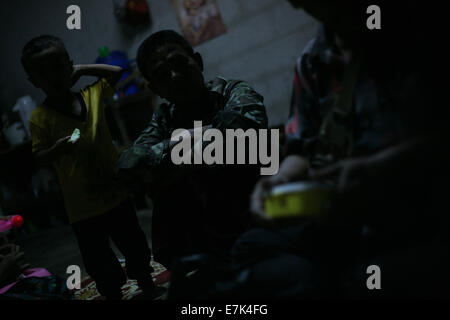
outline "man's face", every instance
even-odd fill
[[[73,63],[69,58],[66,53],[61,50],[62,49],[52,47],[44,50],[32,56],[29,63],[29,77],[31,82],[37,87],[43,90],[48,96],[55,97],[61,96],[67,93],[71,87],[71,78],[73,70]]]
[[[204,86],[203,70],[201,57],[198,53],[191,55],[184,49],[180,46],[176,44],[170,44],[157,49],[149,58],[146,64],[147,69],[145,73],[148,75],[151,89],[158,95],[172,103],[179,104],[194,102],[201,97]]]

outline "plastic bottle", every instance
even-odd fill
[[[19,215],[15,215],[13,216],[7,220],[0,220],[0,232],[4,232],[14,227],[21,227],[23,223],[23,218]]]
[[[32,137],[29,129],[29,120],[32,112],[36,107],[37,106],[35,101],[28,95],[18,99],[14,107],[13,106],[13,111],[18,112],[28,137]]]

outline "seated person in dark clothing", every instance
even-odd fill
[[[417,61],[427,61],[425,51],[432,52],[421,39],[422,34],[408,31],[405,27],[407,17],[425,13],[419,8],[407,7],[396,10],[395,5],[383,6],[386,29],[375,37],[363,31],[350,31],[361,15],[351,15],[353,8],[364,8],[364,1],[352,1],[349,7],[329,1],[293,1],[324,23],[318,36],[308,45],[297,64],[290,118],[286,126],[287,141],[286,156],[277,175],[263,179],[258,183],[252,196],[252,208],[263,221],[268,219],[263,209],[264,193],[272,187],[285,182],[311,179],[333,183],[337,192],[337,200],[330,215],[321,222],[305,221],[292,228],[283,228],[279,233],[266,230],[255,230],[241,238],[234,249],[235,257],[246,256],[265,247],[268,252],[292,246],[286,251],[296,255],[286,267],[299,264],[305,273],[287,286],[276,292],[280,297],[288,293],[298,297],[313,294],[365,296],[371,292],[366,288],[367,266],[374,264],[380,266],[383,289],[376,293],[386,296],[440,296],[449,280],[444,271],[449,265],[448,219],[437,206],[443,199],[444,173],[448,172],[448,156],[444,151],[448,145],[448,133],[442,124],[449,115],[440,109],[439,90],[428,85],[432,69],[428,63],[417,64]],[[275,270],[268,259],[265,278]],[[310,288],[314,274],[316,281],[315,291]],[[333,15],[346,18],[334,20]],[[278,239],[267,243],[269,237]]]
[[[163,104],[155,111],[152,121],[130,148],[121,155],[118,165],[124,181],[128,179],[132,184],[138,180],[146,185],[154,203],[152,230],[152,237],[155,260],[169,267],[173,258],[187,253],[206,250],[227,249],[232,245],[237,236],[247,228],[248,220],[248,201],[251,190],[259,175],[256,166],[231,165],[174,165],[171,159],[171,150],[177,144],[170,140],[173,132],[181,128],[193,130],[194,121],[202,121],[203,129],[216,128],[222,132],[228,129],[258,129],[267,128],[267,118],[262,96],[255,91],[245,82],[217,77],[206,84],[203,77],[203,64],[201,55],[195,52],[186,40],[174,31],[166,30],[155,33],[147,38],[140,46],[137,59],[139,68],[149,84],[150,89],[169,102]]]
[[[295,6],[299,5],[323,23],[318,36],[311,41],[297,62],[290,119],[286,125],[287,142],[285,158],[277,175],[260,179],[252,195],[252,210],[268,227],[250,230],[238,239],[232,251],[233,269],[236,275],[234,285],[215,287],[229,288],[226,293],[216,289],[217,296],[249,298],[282,298],[394,296],[415,296],[428,297],[445,295],[450,280],[445,270],[450,266],[448,230],[450,225],[448,216],[439,206],[445,205],[445,180],[448,175],[448,129],[444,126],[448,118],[448,110],[440,110],[439,89],[428,85],[431,70],[437,70],[426,54],[433,52],[421,39],[422,33],[403,33],[405,25],[401,15],[393,15],[404,10],[404,18],[425,13],[417,8],[402,7],[400,11],[395,11],[395,5],[383,7],[387,30],[373,38],[354,26],[360,18],[364,2],[350,1],[350,6],[332,1],[292,1]],[[299,180],[314,180],[330,183],[336,190],[336,201],[328,216],[317,219],[299,218],[288,226],[267,217],[264,208],[264,196],[273,186]],[[370,276],[366,269],[371,265],[378,265],[381,271],[381,290],[369,290],[365,283]],[[398,25],[391,22],[398,18]],[[416,61],[428,61],[421,65]]]

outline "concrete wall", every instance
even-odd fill
[[[296,59],[300,54],[307,43],[315,34],[318,26],[317,22],[301,10],[294,10],[286,0],[217,0],[222,17],[227,28],[227,33],[201,44],[194,49],[203,55],[205,66],[205,78],[210,79],[215,76],[220,75],[229,78],[246,80],[259,92],[264,96],[268,112],[270,124],[276,125],[285,121],[288,115],[293,79],[293,72]],[[153,12],[154,25],[150,32],[137,36],[129,53],[134,56],[138,47],[142,40],[151,33],[163,29],[173,29],[180,32],[178,21],[172,3],[167,0],[150,0],[149,3]]]
[[[302,11],[293,9],[286,0],[217,0],[222,17],[227,28],[227,33],[200,45],[195,48],[204,58],[206,80],[218,75],[230,78],[246,80],[264,96],[271,124],[279,124],[286,120],[292,88],[294,62],[307,43],[314,35],[317,29],[317,23]],[[44,96],[29,84],[19,62],[21,49],[28,39],[40,34],[49,33],[59,36],[64,40],[71,55],[76,63],[89,63],[94,61],[99,47],[106,45],[111,49],[119,49],[128,51],[130,58],[134,58],[139,45],[146,36],[161,29],[173,29],[179,32],[180,29],[174,8],[170,0],[147,0],[152,13],[153,27],[135,36],[126,36],[113,15],[113,0],[62,0],[18,1],[7,0],[0,3],[0,26],[2,30],[0,60],[3,72],[0,73],[0,104],[12,107],[18,97],[29,94],[39,102]],[[71,4],[78,4],[82,12],[82,31],[70,31],[66,29],[66,7]],[[79,87],[90,81],[84,80]]]
[[[62,38],[66,45],[68,51],[75,63],[93,63],[98,55],[98,48],[106,45],[112,49],[127,49],[134,39],[125,37],[113,14],[113,4],[112,0],[31,0],[1,0],[0,5],[0,26],[2,33],[0,40],[1,45],[0,60],[2,71],[0,75],[0,104],[12,108],[18,97],[29,94],[38,101],[42,101],[44,94],[29,83],[20,63],[21,50],[27,41],[36,36],[44,34],[51,34]],[[77,4],[81,9],[81,30],[68,30],[66,26],[66,20],[69,15],[65,11],[70,4]],[[76,87],[81,87],[93,80],[84,78]]]

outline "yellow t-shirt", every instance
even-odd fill
[[[100,215],[114,208],[128,196],[125,190],[116,184],[113,179],[116,173],[115,164],[118,158],[118,153],[112,142],[111,136],[106,121],[103,102],[105,98],[114,94],[114,90],[104,78],[80,91],[86,110],[86,121],[77,120],[43,104],[34,110],[30,118],[30,129],[32,136],[32,145],[33,153],[51,147],[58,139],[71,135],[74,129],[78,128],[81,134],[80,138],[68,152],[60,157],[54,165],[59,179],[70,223],[74,223]]]

